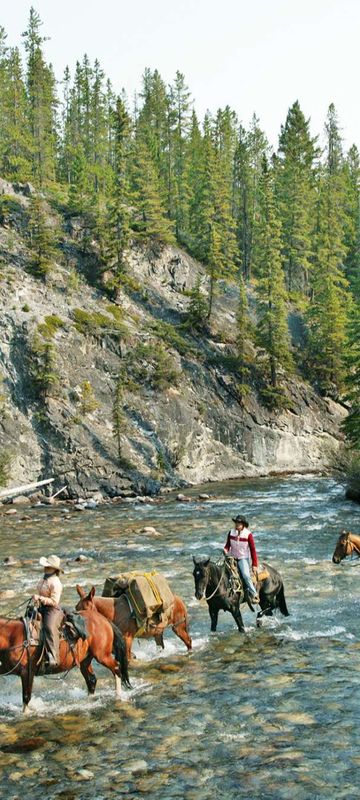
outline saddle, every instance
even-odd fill
[[[62,608],[64,615],[59,629],[60,639],[66,640],[70,645],[74,645],[79,638],[86,639],[87,635],[85,620],[80,614],[70,609]],[[42,616],[36,607],[30,605],[27,609],[24,619],[27,640],[29,645],[44,645],[44,640],[42,620]]]
[[[234,592],[240,595],[240,603],[246,602],[246,593],[239,572],[236,559],[231,556],[225,556],[225,568],[229,576],[232,589]],[[251,578],[256,589],[258,590],[259,584],[264,580],[270,576],[268,571],[265,565],[261,565],[258,569],[256,578],[254,571],[251,568]]]

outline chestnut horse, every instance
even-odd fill
[[[94,604],[97,610],[120,630],[125,640],[128,661],[134,657],[132,653],[132,642],[138,631],[139,627],[130,607],[126,595],[121,595],[115,598],[94,596],[95,592],[94,586],[91,591]],[[188,628],[188,619],[186,607],[182,599],[174,594],[174,604],[169,610],[167,621],[151,627],[151,631],[142,632],[138,638],[149,638],[154,637],[157,643],[164,647],[163,640],[163,631],[170,624],[174,633],[184,642],[189,652],[192,647],[192,642]],[[80,610],[86,607],[85,603],[88,601],[89,597],[81,587],[77,585],[76,588],[80,598],[75,610]]]
[[[59,663],[56,667],[46,668],[46,674],[54,674],[68,671],[78,665],[85,680],[90,695],[94,694],[97,680],[91,664],[94,659],[112,671],[115,679],[116,696],[120,697],[121,684],[130,689],[128,663],[124,641],[119,631],[93,608],[80,613],[85,622],[87,635],[86,639],[79,639],[72,645],[65,639],[60,639],[59,656]],[[27,712],[31,698],[34,678],[36,674],[43,674],[41,664],[44,652],[42,643],[34,645],[29,643],[27,625],[23,619],[14,619],[0,618],[0,674],[4,675],[15,674],[20,676],[22,684],[23,711]]]
[[[345,558],[354,554],[360,557],[360,535],[354,534],[352,532],[343,530],[341,532],[337,542],[335,548],[332,558],[333,563],[338,564]]]

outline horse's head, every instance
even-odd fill
[[[95,593],[95,586],[92,587],[87,595],[83,588],[76,584],[76,589],[80,599],[75,607],[76,611],[80,611],[85,610],[94,609],[95,607],[93,600]]]
[[[353,548],[352,543],[350,539],[350,532],[343,530],[341,532],[334,551],[332,558],[333,564],[338,564],[347,556],[352,554]]]
[[[193,573],[195,584],[195,596],[198,600],[202,599],[205,595],[207,585],[209,578],[209,570],[210,558],[204,559],[193,557],[194,564],[194,568]]]

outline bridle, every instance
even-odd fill
[[[344,548],[345,552],[343,558],[350,556],[355,552],[359,558],[360,556],[360,547],[353,541],[351,537],[351,533],[346,534],[343,541],[339,542]]]
[[[225,565],[224,565],[221,571],[220,577],[217,585],[214,591],[211,595],[207,596],[206,593],[206,588],[205,586],[204,594],[203,598],[200,599],[206,599],[206,601],[207,601],[213,598],[217,592],[219,588],[220,584],[225,573]],[[209,565],[209,573],[210,571],[210,563]],[[207,587],[207,582],[206,585]]]

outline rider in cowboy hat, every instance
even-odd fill
[[[39,609],[42,615],[45,637],[45,647],[49,666],[57,666],[59,659],[59,627],[63,617],[63,613],[60,608],[59,604],[63,588],[59,575],[62,571],[60,559],[57,555],[51,555],[48,557],[41,557],[39,563],[44,569],[44,574],[38,583],[37,588],[37,592],[33,595],[32,599],[39,604]]]
[[[258,562],[255,544],[253,536],[248,527],[249,523],[243,516],[239,515],[232,519],[236,528],[229,531],[224,548],[225,555],[232,555],[237,561],[238,567],[240,575],[248,593],[251,603],[259,603],[259,598],[257,592],[251,579],[250,570],[250,557],[254,572],[257,572]]]

